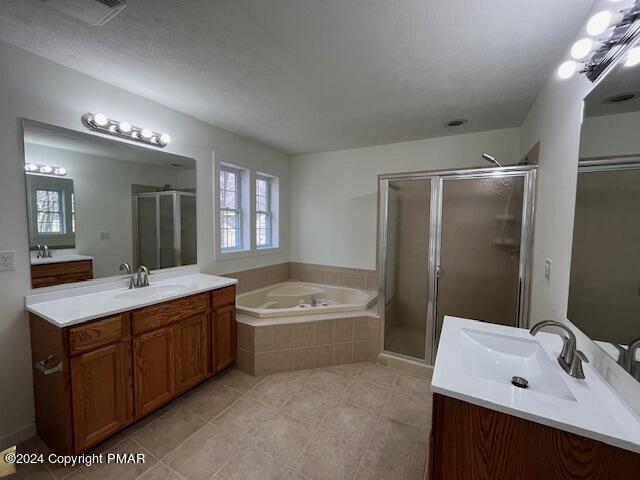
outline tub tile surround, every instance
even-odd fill
[[[287,262],[263,267],[224,274],[225,277],[238,279],[238,294],[244,293],[288,280],[294,280],[313,283],[370,290],[377,290],[378,284],[377,272],[373,270],[359,269],[295,262]]]
[[[408,380],[403,372],[366,363],[351,364],[258,377],[253,377],[233,369],[204,383],[188,394],[174,400],[154,413],[97,446],[87,453],[145,453],[145,463],[133,465],[107,463],[69,467],[51,464],[19,465],[15,478],[80,479],[150,479],[209,478],[213,480],[236,479],[332,480],[349,479],[367,480],[376,479],[421,480],[427,459],[427,440],[430,429],[431,396],[429,378],[415,377]],[[37,436],[18,445],[18,453],[42,453],[47,457],[49,450]],[[408,394],[412,400],[402,404],[394,399]],[[384,379],[385,386],[371,383],[371,379]],[[407,390],[408,383],[417,387]]]
[[[238,369],[248,374],[258,376],[290,371],[349,364],[355,362],[366,361],[375,363],[380,349],[380,319],[370,312],[346,312],[336,318],[330,318],[329,314],[307,321],[302,316],[302,321],[277,325],[260,325],[260,321],[238,314]]]

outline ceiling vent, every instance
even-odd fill
[[[119,13],[127,7],[126,0],[41,0],[51,7],[89,24],[97,26],[105,24]]]

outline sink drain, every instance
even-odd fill
[[[528,382],[525,378],[517,376],[513,376],[511,380],[511,383],[516,387],[525,389],[528,388]]]

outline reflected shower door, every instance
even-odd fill
[[[154,196],[148,196],[140,195],[137,198],[138,216],[138,260],[139,264],[144,265],[153,270],[159,268],[157,233],[157,198]]]
[[[168,268],[177,266],[176,262],[175,241],[175,210],[176,194],[159,194],[159,218],[160,222],[159,226],[160,244],[160,268]]]
[[[516,327],[518,323],[520,284],[520,257],[525,179],[524,175],[512,175],[498,176],[494,174],[490,176],[459,178],[444,178],[442,185],[442,212],[441,225],[439,275],[437,282],[436,336],[439,341],[444,315],[457,316]]]
[[[384,350],[419,359],[425,360],[427,336],[428,297],[430,289],[428,259],[430,231],[431,191],[431,179],[390,181],[387,196],[387,229],[385,281],[385,297]]]

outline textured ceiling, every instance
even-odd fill
[[[519,125],[552,69],[565,55],[572,39],[593,4],[593,0],[137,0],[129,0],[127,9],[103,27],[90,26],[51,8],[39,0],[1,0],[0,5],[0,39],[24,49],[190,115],[290,153],[302,153],[333,150]],[[453,131],[442,126],[447,120],[468,117],[469,123]]]

